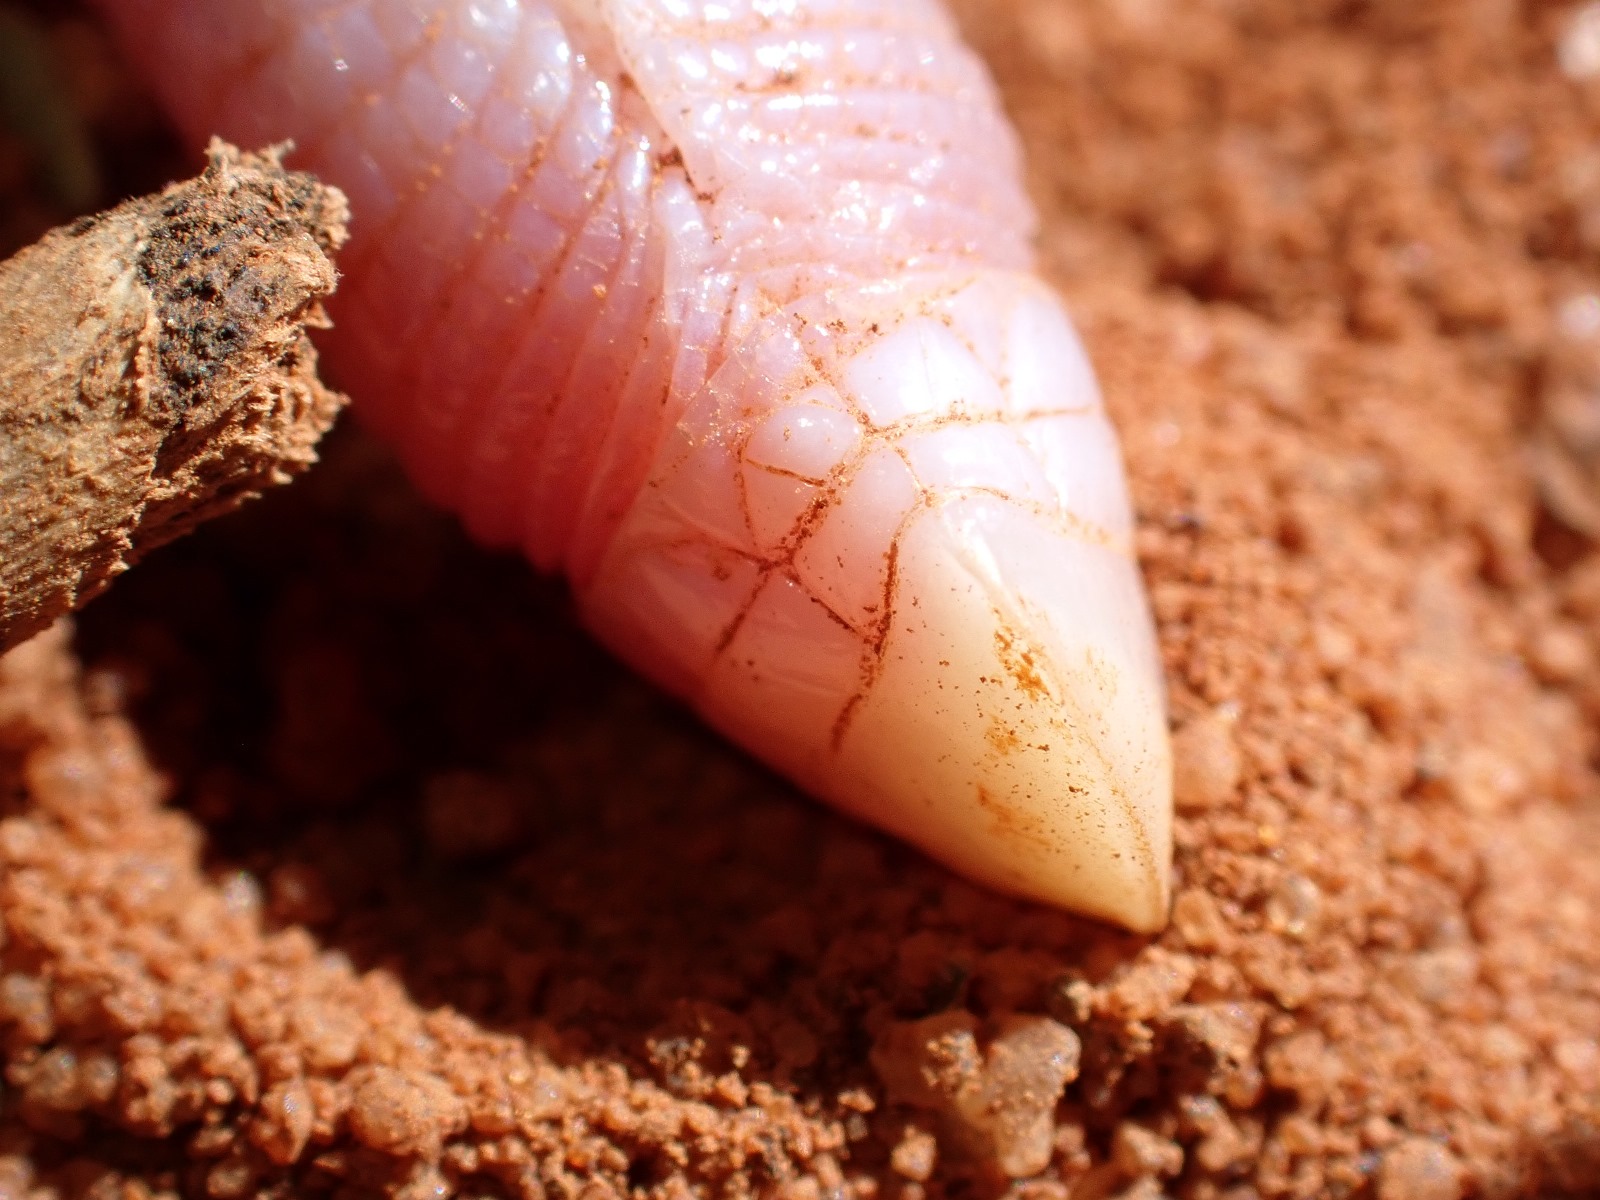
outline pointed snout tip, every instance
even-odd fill
[[[1133,568],[1127,561],[1101,557],[1085,563],[1104,574],[1090,602],[1068,573],[1062,555],[1029,554],[990,579],[968,565],[971,555],[945,525],[931,521],[913,526],[902,539],[900,565],[905,596],[887,640],[875,685],[858,706],[822,791],[842,806],[912,842],[960,873],[999,890],[1151,934],[1165,926],[1169,908],[1173,812],[1171,752],[1153,632]]]

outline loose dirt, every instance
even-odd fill
[[[1593,761],[1600,704],[1600,558],[1584,533],[1600,356],[1600,19],[1570,4],[1489,1],[969,0],[962,13],[1024,130],[1044,218],[1042,256],[1081,324],[1124,435],[1170,685],[1179,762],[1176,904],[1170,930],[1151,942],[987,894],[790,793],[616,668],[570,628],[559,595],[513,562],[480,554],[410,494],[380,450],[346,429],[304,481],[149,559],[79,621],[0,662],[0,1197],[491,1196],[934,1200],[1007,1194],[1017,1199],[1582,1196],[1600,1190],[1600,787]]]

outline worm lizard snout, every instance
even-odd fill
[[[619,653],[802,786],[989,885],[1150,931],[1165,923],[1171,843],[1170,768],[1158,658],[1135,561],[1122,464],[1089,367],[1057,298],[1031,274],[1032,214],[1019,182],[1018,153],[986,73],[933,0],[117,0],[101,2],[181,123],[197,138],[216,132],[247,144],[297,139],[297,162],[347,190],[356,216],[328,350],[360,411],[398,450],[416,480],[485,542],[521,546],[538,566],[567,574],[588,624]]]

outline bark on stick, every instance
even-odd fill
[[[305,468],[345,399],[321,385],[306,328],[327,325],[319,302],[335,288],[332,254],[344,242],[347,211],[343,195],[306,175],[283,171],[277,149],[254,156],[213,141],[208,168],[199,178],[65,226],[0,265],[0,650],[20,642],[91,598],[140,555]]]

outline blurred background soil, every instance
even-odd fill
[[[311,475],[143,563],[78,620],[0,661],[0,1199],[345,1196],[845,1200],[1574,1196],[1600,1193],[1600,672],[1600,491],[1600,7],[1513,0],[964,0],[959,16],[995,70],[1030,152],[1045,268],[1071,300],[1124,435],[1177,728],[1179,817],[1173,925],[1152,942],[988,894],[796,796],[615,666],[570,625],[560,588],[470,546],[348,421]],[[71,4],[0,5],[0,90],[46,62],[0,142],[0,248],[8,252],[79,209],[194,173],[92,20]]]

